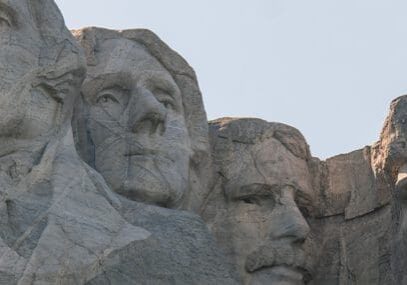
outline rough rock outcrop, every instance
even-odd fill
[[[390,206],[391,198],[391,189],[382,187],[381,181],[377,177],[372,163],[370,146],[360,150],[330,158],[325,161],[314,160],[316,171],[320,173],[314,176],[319,178],[318,218],[317,222],[321,231],[322,241],[322,251],[314,281],[310,284],[391,284],[390,262],[391,212]]]
[[[391,204],[391,274],[394,280],[394,284],[403,284],[407,283],[407,260],[406,256],[407,250],[407,201],[406,196],[407,151],[406,147],[407,143],[407,96],[402,96],[397,98],[391,103],[389,115],[386,119],[379,141],[373,147],[373,163],[377,178],[384,187],[391,190],[392,197]]]
[[[312,156],[303,135],[293,127],[251,118],[224,118],[210,122],[209,128],[195,73],[186,61],[151,32],[143,29],[116,31],[99,28],[89,28],[73,31],[76,40],[65,27],[63,18],[53,0],[0,0],[0,285],[59,284],[308,284],[316,285],[345,284],[407,284],[407,95],[393,101],[379,140],[376,144],[322,161]]]

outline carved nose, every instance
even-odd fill
[[[166,111],[164,107],[155,97],[149,90],[145,89],[140,89],[139,88],[136,101],[135,99],[133,104],[130,105],[130,127],[132,132],[136,133],[140,133],[144,132],[152,134],[156,133],[161,134],[165,131]]]
[[[307,222],[301,213],[294,201],[288,205],[282,205],[277,217],[274,219],[276,223],[272,228],[270,233],[273,239],[278,239],[287,238],[292,240],[292,242],[303,242],[309,234],[310,230],[309,226]]]

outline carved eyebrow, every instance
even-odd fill
[[[180,91],[178,87],[172,78],[168,78],[168,76],[166,73],[153,71],[150,71],[143,75],[145,76],[142,77],[146,77],[145,82],[148,88],[153,90],[155,86],[156,89],[162,89],[163,91],[167,91],[171,96],[176,97],[180,97]],[[182,99],[180,98],[175,98],[178,99]]]
[[[97,93],[107,88],[119,88],[125,90],[130,90],[133,84],[131,78],[130,74],[122,72],[117,73],[101,74],[85,82],[82,86],[82,92],[86,98],[91,99],[97,95]]]
[[[0,18],[6,18],[3,20],[7,20],[9,22],[10,26],[17,27],[18,25],[17,14],[15,10],[1,0],[0,1]]]
[[[244,185],[240,187],[236,188],[229,188],[225,189],[225,193],[228,198],[234,200],[232,199],[237,199],[243,197],[256,195],[257,196],[269,196],[273,194],[271,193],[278,191],[279,187],[279,185],[271,185],[259,183],[254,183],[252,184]]]

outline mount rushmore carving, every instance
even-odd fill
[[[348,284],[407,284],[407,97],[402,96],[393,101],[378,142],[371,146],[322,161],[312,156],[305,138],[294,127],[252,118],[222,118],[208,123],[195,73],[185,60],[150,31],[141,29],[119,31],[97,28],[68,31],[54,0],[0,0],[0,284]]]

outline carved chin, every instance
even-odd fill
[[[148,177],[136,177],[126,180],[123,185],[118,192],[120,194],[132,200],[165,207],[170,203],[171,197],[169,189],[162,182],[155,178],[150,178],[148,181],[144,180]]]
[[[174,183],[155,168],[138,167],[136,166],[128,173],[130,174],[117,192],[121,194],[129,199],[154,205],[171,208],[177,206],[178,201],[180,201],[184,192],[181,187],[175,187]]]

